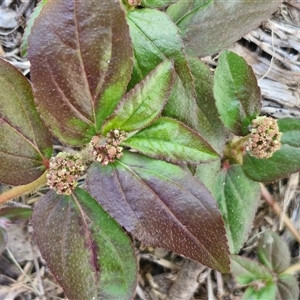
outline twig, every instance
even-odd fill
[[[295,174],[291,174],[284,191],[283,203],[283,207],[282,209],[284,215],[290,202],[294,196],[299,182],[299,173],[293,173]],[[282,220],[280,220],[280,231],[282,228]]]
[[[211,272],[210,272],[207,277],[207,299],[210,300],[215,300],[214,294],[213,291],[213,287],[211,277]]]
[[[37,295],[39,295],[39,291],[37,290],[33,284],[31,279],[27,274],[21,267],[17,261],[16,260],[11,251],[7,248],[6,249],[7,253],[9,257],[16,266],[20,271],[22,276],[28,280],[31,285],[31,287],[30,287],[26,285],[26,287],[32,291]]]
[[[300,235],[296,228],[295,228],[293,224],[288,217],[284,214],[282,214],[281,208],[263,184],[259,184],[261,185],[261,193],[263,198],[267,203],[274,211],[279,217],[279,218],[282,217],[282,220],[284,224],[292,234],[299,244],[300,242]]]
[[[220,272],[216,271],[215,270],[215,275],[217,282],[217,293],[218,299],[221,299],[223,297],[224,293],[224,288],[222,274]]]
[[[193,295],[199,284],[198,280],[199,276],[203,271],[206,267],[195,261],[185,258],[183,265],[178,275],[177,279],[171,287],[169,291],[166,299],[171,300],[190,300]]]
[[[271,56],[271,61],[269,67],[267,71],[258,81],[259,82],[266,77],[271,70],[272,68],[274,57],[275,52],[274,39],[274,32],[272,26],[272,24],[269,20],[269,24],[271,28],[272,44],[272,50],[273,52]]]
[[[139,284],[136,289],[136,292],[140,299],[143,300],[147,300],[146,296],[145,296],[144,292],[140,286]]]
[[[36,246],[32,238],[32,226],[31,228],[30,227],[31,231],[30,239],[33,256],[34,265],[35,267],[37,276],[39,293],[40,300],[45,300],[45,293],[42,281],[42,277],[40,271],[40,269],[37,257],[38,257]]]

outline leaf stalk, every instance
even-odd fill
[[[294,264],[290,266],[283,272],[280,274],[288,274],[293,275],[298,272],[300,272],[300,262],[295,264]]]
[[[43,186],[47,183],[47,178],[46,176],[48,172],[48,170],[47,169],[40,177],[34,181],[28,184],[14,187],[11,189],[5,192],[0,195],[0,205],[8,201],[18,197],[24,194],[30,193],[31,192]]]

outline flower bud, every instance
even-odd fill
[[[124,131],[120,131],[119,129],[115,129],[108,132],[104,141],[99,138],[101,137],[95,136],[93,137],[90,143],[92,147],[92,153],[94,157],[95,161],[99,162],[103,165],[107,165],[122,157],[123,153],[122,154],[123,148],[124,147],[120,147],[120,144],[125,140],[127,135]]]
[[[60,152],[57,156],[50,159],[50,165],[49,171],[47,175],[47,183],[50,188],[55,190],[59,194],[70,195],[72,191],[77,185],[77,180],[83,172],[85,168],[83,164],[81,156],[78,154],[73,154],[65,152]]]
[[[249,140],[247,144],[247,149],[252,156],[259,158],[268,158],[272,156],[274,152],[278,150],[281,145],[280,141],[282,134],[279,130],[279,128],[276,120],[272,118],[264,116],[260,116],[253,120],[252,121]]]

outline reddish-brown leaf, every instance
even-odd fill
[[[42,255],[59,283],[63,288],[68,299],[81,300],[99,299],[104,300],[120,299],[128,300],[132,299],[135,291],[137,279],[137,270],[136,259],[133,247],[129,238],[119,226],[99,205],[86,191],[76,187],[71,196],[59,195],[51,191],[41,198],[35,207],[32,218],[35,237]]]
[[[0,154],[0,182],[13,185],[20,185],[30,183],[42,175],[46,168],[47,162],[52,153],[52,137],[49,131],[42,121],[36,110],[33,98],[32,90],[30,84],[23,74],[9,63],[0,59]]]
[[[85,1],[79,0],[65,0],[63,1],[49,1],[43,8],[39,16],[35,21],[30,34],[28,56],[31,63],[31,77],[34,87],[35,95],[38,107],[43,117],[54,133],[61,141],[73,145],[81,145],[87,143],[92,136],[99,132],[103,122],[113,111],[125,91],[131,72],[132,60],[131,62],[132,50],[129,35],[129,30],[125,19],[125,15],[118,0],[104,0],[100,1],[94,0]]]
[[[220,212],[214,199],[205,186],[189,173],[177,166],[165,162],[152,159],[136,154],[126,153],[120,161],[113,165],[105,166],[95,163],[88,169],[87,182],[89,191],[103,207],[113,217],[126,229],[146,244],[169,249],[193,259],[222,272],[229,272],[229,254],[224,224]]]

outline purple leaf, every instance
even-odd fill
[[[132,299],[135,291],[137,276],[137,268],[135,254],[129,238],[118,225],[99,205],[86,191],[76,187],[71,196],[59,195],[51,191],[41,198],[35,207],[32,219],[34,228],[35,237],[40,250],[49,267],[62,287],[68,299],[100,299],[104,300],[119,299]]]
[[[29,42],[28,56],[31,63],[31,77],[35,91],[35,95],[39,110],[47,123],[58,138],[65,143],[73,145],[81,145],[87,143],[93,135],[99,132],[103,122],[113,111],[124,93],[130,78],[132,63],[131,59],[132,51],[128,27],[125,20],[125,15],[118,0],[104,0],[100,2],[96,0],[83,1],[77,0],[65,0],[63,1],[50,1],[46,4],[32,27]]]
[[[111,216],[115,218],[122,226],[146,244],[164,248],[186,256],[222,272],[229,272],[229,254],[224,224],[215,200],[205,186],[201,183],[188,172],[175,165],[145,157],[138,154],[126,153],[121,160],[113,165],[105,166],[95,163],[89,168],[87,175],[88,190]]]
[[[52,153],[52,136],[42,121],[37,113],[30,84],[23,74],[9,63],[0,59],[0,84],[1,88],[0,101],[0,182],[13,185],[20,185],[29,183],[35,180],[42,175],[46,168],[47,163]]]

